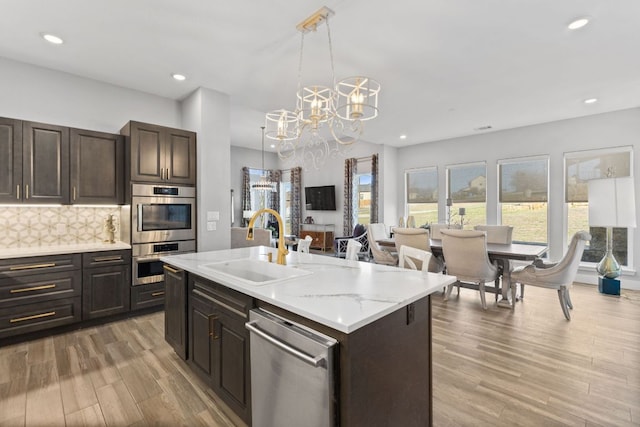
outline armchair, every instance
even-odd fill
[[[362,245],[358,253],[358,258],[363,257],[368,259],[370,255],[369,244],[367,238],[367,230],[363,224],[357,224],[354,228],[353,234],[350,236],[335,237],[334,242],[334,253],[336,257],[346,257],[347,247],[349,240],[354,240]]]
[[[403,246],[411,247],[431,252],[429,241],[429,231],[422,228],[402,228],[396,227],[394,230],[394,238],[397,252],[400,253]],[[433,272],[442,272],[445,264],[438,258],[434,256],[429,259],[428,271]],[[417,264],[417,269],[423,269],[420,260]]]
[[[533,265],[517,268],[511,274],[511,290],[514,295],[516,284],[537,286],[557,290],[560,304],[566,319],[571,320],[569,309],[574,308],[570,298],[569,290],[575,278],[584,249],[586,242],[591,239],[591,235],[585,231],[579,231],[573,236],[567,252],[559,262],[554,264],[546,264],[537,262]]]
[[[367,238],[369,243],[369,247],[373,256],[374,262],[380,264],[397,265],[398,261],[397,255],[381,248],[377,242],[377,240],[388,238],[385,224],[379,223],[368,224]]]

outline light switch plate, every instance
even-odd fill
[[[220,219],[220,215],[219,211],[208,211],[207,214],[207,221],[217,221]]]
[[[208,221],[207,224],[207,231],[215,231],[216,229],[216,222],[214,221]]]

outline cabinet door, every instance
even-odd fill
[[[124,204],[124,136],[77,129],[71,129],[70,139],[71,203],[88,204]]]
[[[46,203],[69,204],[69,129],[65,127],[29,122],[24,122],[23,127],[23,183],[24,187],[22,200],[27,203]]]
[[[0,202],[5,203],[16,203],[20,201],[21,194],[20,192],[22,181],[22,122],[18,120],[0,118]]]
[[[163,182],[164,175],[165,151],[163,140],[164,128],[159,126],[135,122],[130,122],[131,154],[131,181],[152,182]]]
[[[200,296],[198,291],[196,290],[191,292],[189,308],[190,309],[189,318],[190,331],[189,340],[189,360],[194,370],[205,379],[210,380],[212,373],[211,359],[212,351],[212,341],[215,318],[216,320],[215,308],[210,299],[205,296]]]
[[[167,129],[165,136],[165,140],[166,144],[165,149],[165,180],[173,184],[186,184],[195,185],[196,181],[196,135],[192,132],[173,129]]]
[[[186,273],[182,270],[176,269],[165,264],[164,269],[165,295],[165,339],[182,359],[186,359],[186,278]]]
[[[213,390],[224,399],[227,404],[247,422],[250,418],[250,370],[249,347],[249,334],[244,325],[247,319],[240,316],[227,314],[224,310],[220,309],[214,327],[212,363],[213,373],[212,377],[213,383]]]
[[[119,266],[113,266],[83,269],[83,302],[82,307],[83,319],[88,319],[106,316],[129,311],[130,299],[130,268],[124,264]]]

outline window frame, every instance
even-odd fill
[[[497,223],[503,225],[503,205],[517,203],[517,202],[502,201],[502,178],[501,169],[502,165],[511,164],[540,161],[542,160],[546,161],[546,202],[532,201],[529,203],[546,203],[546,219],[545,242],[533,242],[513,240],[521,244],[538,244],[543,243],[549,246],[550,244],[549,231],[551,219],[550,192],[551,156],[548,153],[541,155],[536,155],[510,158],[500,159],[496,160],[496,187],[497,191],[496,198],[496,213]]]
[[[445,212],[446,220],[445,222],[450,220],[458,215],[453,206],[457,204],[461,205],[483,203],[484,203],[484,222],[481,224],[472,224],[475,225],[487,224],[488,213],[487,194],[487,161],[478,161],[473,162],[447,165],[445,167],[445,176],[446,208],[444,208],[450,212]],[[484,178],[485,182],[484,189],[484,201],[477,200],[471,201],[457,200],[453,200],[451,189],[451,171],[457,169],[474,168],[480,166],[484,168]],[[449,200],[451,200],[451,206],[449,206]],[[458,206],[462,208],[466,206]]]
[[[407,216],[411,214],[409,210],[409,204],[415,204],[419,203],[430,204],[434,204],[436,208],[436,223],[440,221],[439,210],[439,200],[440,196],[439,183],[440,180],[438,166],[429,166],[407,169],[404,172],[404,189],[403,193],[404,203],[404,216]],[[426,171],[434,173],[435,177],[435,190],[436,196],[434,201],[430,202],[410,202],[408,197],[409,187],[409,175],[412,173],[428,172]]]

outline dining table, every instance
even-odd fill
[[[501,297],[497,304],[497,306],[511,308],[518,298],[514,295],[510,296],[511,278],[511,272],[514,261],[532,262],[537,259],[545,255],[548,250],[547,245],[540,244],[518,243],[505,244],[487,243],[487,252],[490,259],[496,261],[502,269],[502,278]],[[434,256],[443,257],[442,240],[430,239],[429,243],[432,252]],[[391,247],[395,248],[395,239],[392,237],[375,241],[382,247]]]

